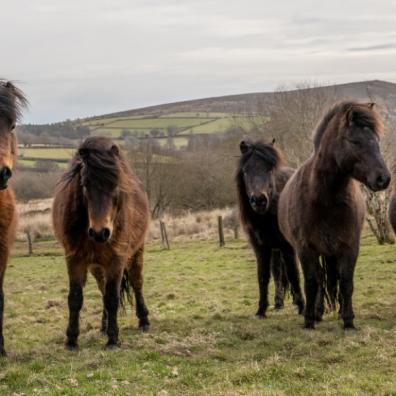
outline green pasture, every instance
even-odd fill
[[[270,307],[266,320],[258,320],[254,318],[257,302],[257,287],[254,255],[245,241],[227,241],[226,248],[218,248],[216,241],[173,242],[171,251],[163,251],[156,242],[147,246],[145,265],[145,295],[151,314],[152,329],[144,335],[137,330],[137,321],[131,307],[119,319],[121,347],[113,352],[104,349],[106,339],[99,332],[102,303],[95,282],[90,278],[86,287],[81,322],[80,350],[74,353],[64,350],[68,285],[64,260],[61,251],[53,241],[36,243],[34,257],[25,257],[26,243],[17,244],[5,278],[5,335],[8,358],[0,359],[0,395],[261,395],[396,395],[396,291],[395,282],[396,246],[377,246],[370,236],[363,240],[355,278],[354,305],[358,330],[345,332],[335,313],[328,313],[314,331],[302,329],[303,319],[287,298],[284,311],[276,312]],[[273,289],[271,284],[270,301],[273,302]]]

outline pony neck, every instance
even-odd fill
[[[353,185],[354,181],[347,171],[339,168],[336,163],[333,152],[326,152],[320,148],[313,156],[313,193],[316,199],[324,204],[327,202],[331,201],[339,196],[344,196],[344,193]]]

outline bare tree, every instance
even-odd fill
[[[371,231],[373,232],[379,244],[383,244],[387,243],[392,244],[396,242],[388,219],[388,210],[390,195],[390,190],[388,189],[384,191],[374,193],[364,186],[361,187],[365,196],[367,210],[366,219]],[[381,141],[381,151],[389,168],[393,168],[396,156],[395,155],[396,134],[395,121],[392,117],[386,102],[372,93],[367,86],[367,95],[371,102],[375,102],[384,119],[384,127],[385,133]]]
[[[295,86],[293,90],[287,90],[283,87],[279,88],[273,95],[271,101],[260,103],[256,106],[256,112],[246,115],[238,125],[244,129],[247,134],[257,137],[263,137],[269,140],[274,137],[285,153],[291,165],[297,166],[307,159],[312,151],[312,143],[311,134],[324,112],[336,99],[336,93],[335,88],[331,87],[323,88],[316,84],[303,83]]]
[[[156,140],[149,136],[145,139],[137,141],[129,146],[129,156],[135,171],[143,182],[151,207],[152,216],[156,218],[161,217],[163,213],[171,204],[174,198],[174,190],[177,189],[178,175],[178,169],[177,165],[178,157],[174,156],[165,155]]]

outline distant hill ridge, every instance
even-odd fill
[[[98,119],[114,117],[124,117],[140,115],[163,115],[182,112],[237,113],[254,112],[259,104],[261,108],[266,105],[270,106],[273,103],[275,92],[257,92],[253,93],[231,95],[191,100],[157,105],[91,117],[89,119]],[[308,88],[315,90],[332,91],[337,100],[348,98],[371,101],[372,100],[381,102],[392,115],[396,115],[396,84],[390,82],[378,80],[367,81]]]

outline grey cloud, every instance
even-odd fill
[[[319,4],[313,0],[266,2],[259,0],[244,2],[237,0],[186,0],[182,2],[174,0],[70,0],[66,1],[48,0],[20,0],[3,4],[0,16],[0,35],[8,39],[1,42],[2,57],[1,74],[10,79],[21,80],[31,103],[31,110],[25,117],[26,122],[53,122],[68,118],[80,117],[171,101],[244,92],[271,90],[279,85],[311,80],[335,83],[375,78],[396,81],[396,60],[392,52],[396,41],[396,5],[386,0],[371,1],[367,0],[336,1]]]
[[[396,49],[396,44],[390,43],[388,44],[382,44],[359,47],[356,47],[348,48],[345,50],[352,52],[359,52],[376,51],[385,50],[392,49],[390,50]]]

